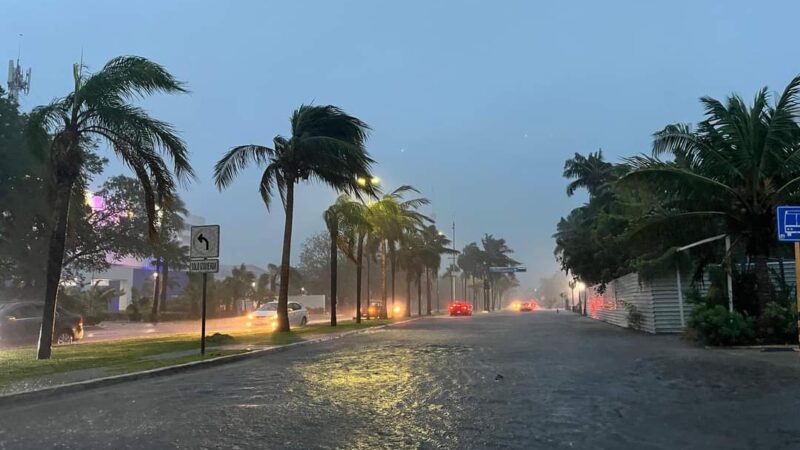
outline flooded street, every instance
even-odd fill
[[[173,376],[144,380],[0,410],[0,448],[334,448],[357,449],[392,448],[794,448],[800,445],[800,427],[791,416],[800,405],[797,353],[767,356],[731,351],[710,351],[686,345],[676,337],[643,335],[564,313],[541,311],[530,313],[503,313],[460,318],[438,317],[300,348],[243,362]]]

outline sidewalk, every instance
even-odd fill
[[[374,330],[406,321],[381,320],[364,321],[360,325],[350,321],[340,322],[339,327],[318,324],[296,329],[289,333],[276,333],[248,330],[230,333],[234,342],[215,342],[215,338],[207,336],[206,356],[199,355],[199,334],[188,334],[155,338],[128,339],[120,341],[91,343],[55,347],[52,359],[47,361],[35,361],[35,350],[31,347],[4,350],[0,350],[0,403],[8,396],[77,384],[84,385],[93,381],[113,378],[115,382],[122,382],[125,377],[138,374],[156,375],[160,371],[186,366],[186,369],[227,362],[299,345],[308,344]]]

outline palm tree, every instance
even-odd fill
[[[112,59],[96,74],[84,74],[82,65],[73,66],[74,89],[70,94],[47,105],[35,108],[28,119],[32,148],[46,148],[49,159],[49,199],[51,206],[50,229],[44,309],[37,355],[38,359],[50,359],[58,289],[63,264],[67,219],[70,207],[70,199],[86,168],[85,163],[92,153],[88,148],[93,139],[105,140],[117,156],[134,171],[143,188],[151,238],[156,236],[154,223],[156,204],[169,205],[174,195],[176,180],[187,181],[193,176],[185,144],[176,134],[171,125],[151,117],[142,109],[131,104],[129,100],[158,92],[171,93],[187,92],[183,85],[161,66],[141,57],[125,56]],[[159,150],[172,160],[174,175],[167,166]]]
[[[563,177],[570,179],[574,179],[567,187],[567,195],[571,197],[580,188],[585,188],[589,193],[590,197],[598,196],[609,191],[612,182],[619,178],[620,175],[618,166],[605,161],[601,149],[594,153],[590,152],[587,157],[576,152],[573,158],[566,160],[564,168]]]
[[[407,287],[406,291],[407,293],[405,313],[405,317],[410,317],[412,309],[411,302],[412,295],[411,286],[412,282],[417,282],[418,300],[418,314],[421,314],[422,309],[421,300],[421,278],[424,270],[423,253],[424,249],[422,244],[422,239],[418,230],[414,230],[413,232],[409,232],[404,239],[404,244],[398,251],[397,261],[400,267],[405,271]]]
[[[767,260],[775,245],[775,209],[777,205],[797,202],[800,198],[800,125],[800,75],[791,81],[777,100],[773,102],[766,88],[760,89],[750,107],[737,95],[731,95],[725,103],[709,97],[700,98],[705,110],[705,119],[694,128],[687,124],[669,125],[655,135],[651,157],[639,156],[627,160],[633,171],[623,178],[623,183],[645,183],[653,187],[653,192],[660,197],[662,209],[645,218],[648,224],[671,227],[685,227],[712,222],[734,239],[734,246],[741,245],[754,264],[758,301],[762,311],[772,295]],[[674,161],[662,161],[658,157],[664,154],[673,155]]]
[[[404,185],[389,193],[385,194],[377,201],[369,205],[369,219],[372,225],[371,237],[377,243],[381,258],[382,300],[382,318],[388,318],[387,275],[387,263],[389,263],[392,277],[391,283],[392,305],[394,305],[396,262],[396,246],[409,233],[431,220],[416,210],[421,206],[429,204],[429,199],[423,198],[403,199],[408,192],[419,193],[413,186]]]
[[[422,244],[421,258],[425,269],[427,297],[426,315],[431,315],[432,311],[431,292],[431,287],[430,278],[431,274],[437,275],[441,265],[441,256],[444,254],[453,254],[455,251],[448,247],[451,241],[441,232],[437,229],[435,225],[431,224],[420,229],[420,233]]]
[[[259,145],[247,145],[235,147],[226,153],[216,164],[214,176],[217,187],[221,190],[230,185],[236,175],[251,163],[261,166],[266,166],[262,174],[259,190],[265,206],[270,209],[273,195],[277,192],[283,203],[285,214],[285,222],[281,266],[281,280],[278,301],[278,331],[286,331],[290,329],[287,310],[290,274],[290,261],[295,185],[302,181],[318,181],[329,186],[338,192],[356,193],[362,189],[357,182],[358,177],[371,177],[369,170],[373,162],[365,147],[369,127],[363,122],[333,105],[321,106],[301,105],[291,116],[291,135],[288,139],[279,135],[273,138],[273,148]]]
[[[363,216],[365,209],[363,203],[355,200],[346,195],[340,195],[335,202],[324,212],[323,216],[331,241],[330,251],[331,315],[331,326],[336,326],[337,302],[338,254],[339,250],[357,265],[357,281],[356,310],[360,311],[360,260],[363,244],[360,231],[367,219]],[[356,240],[361,244],[358,249],[354,249]],[[360,323],[360,313],[355,320]]]
[[[495,238],[490,234],[485,234],[481,241],[483,248],[483,254],[484,271],[489,281],[491,290],[490,305],[492,310],[496,309],[496,293],[495,284],[500,279],[501,274],[488,272],[488,267],[506,267],[518,265],[520,263],[509,256],[513,251],[507,244],[504,238]]]

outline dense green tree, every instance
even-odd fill
[[[229,185],[238,173],[251,163],[265,167],[259,186],[259,190],[264,203],[269,210],[273,195],[277,192],[283,201],[285,221],[281,268],[281,281],[278,304],[279,331],[290,331],[287,306],[289,292],[291,240],[292,234],[295,184],[305,181],[319,181],[339,192],[357,193],[364,188],[356,182],[359,177],[372,178],[369,172],[372,161],[365,147],[369,127],[360,120],[347,114],[336,106],[315,106],[303,105],[291,114],[291,135],[288,139],[278,135],[273,140],[273,148],[259,145],[246,145],[233,148],[216,164],[214,176],[216,184],[220,190]]]

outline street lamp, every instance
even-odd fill
[[[376,176],[374,176],[368,179],[364,177],[357,177],[356,180],[357,184],[362,187],[366,187],[368,185],[376,185],[380,184],[380,178]]]

